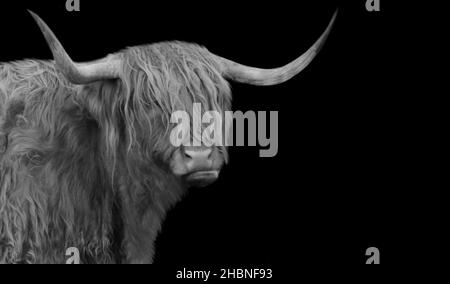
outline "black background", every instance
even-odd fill
[[[257,147],[231,147],[230,162],[223,170],[220,178],[214,185],[201,189],[192,189],[168,215],[156,244],[155,263],[198,264],[346,264],[365,264],[365,249],[374,246],[380,249],[382,263],[394,263],[400,259],[403,249],[401,239],[396,233],[400,231],[403,215],[396,210],[407,175],[404,170],[405,150],[401,137],[406,123],[401,111],[401,90],[395,84],[397,69],[388,63],[391,58],[386,19],[389,9],[387,1],[382,1],[382,11],[369,13],[365,8],[365,1],[321,1],[317,0],[262,2],[184,3],[173,2],[162,4],[155,1],[81,1],[81,12],[66,12],[64,0],[45,4],[41,1],[21,1],[15,4],[2,4],[0,22],[2,32],[0,60],[4,62],[26,58],[51,59],[51,54],[41,33],[26,9],[36,12],[52,29],[75,61],[85,61],[97,59],[128,46],[171,40],[194,42],[205,46],[213,53],[247,65],[265,68],[277,67],[286,64],[307,50],[324,31],[337,7],[339,12],[335,25],[324,47],[314,61],[300,74],[281,86],[261,87],[232,83],[234,110],[279,111],[279,152],[275,158],[260,158]]]

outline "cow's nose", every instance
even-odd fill
[[[186,148],[185,147],[184,152],[185,161],[189,168],[194,167],[209,166],[210,162],[211,164],[212,149],[208,148],[198,149],[192,149]]]

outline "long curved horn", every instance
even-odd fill
[[[74,84],[87,84],[99,80],[119,78],[119,72],[121,65],[121,60],[114,56],[109,56],[103,59],[87,63],[74,63],[52,31],[40,17],[31,11],[29,12],[35,20],[44,35],[54,57],[56,65],[69,81]]]
[[[330,32],[336,18],[338,10],[336,10],[328,26],[325,31],[317,41],[302,55],[292,62],[282,67],[273,69],[263,69],[246,66],[240,64],[224,58],[215,55],[222,66],[222,72],[224,76],[229,79],[243,83],[246,83],[254,85],[275,85],[287,81],[307,67],[310,62],[311,62],[325,42],[327,37]]]

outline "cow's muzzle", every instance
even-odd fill
[[[181,177],[185,183],[189,186],[203,187],[213,183],[218,177],[224,160],[221,158],[218,150],[214,147],[210,148],[202,147],[180,147],[174,152],[171,163],[171,167],[174,174]]]

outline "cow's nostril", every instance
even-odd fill
[[[187,152],[189,151],[184,151],[184,155],[186,159],[192,159],[192,156]]]

